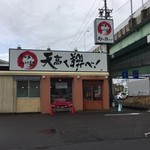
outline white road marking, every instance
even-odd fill
[[[132,116],[139,115],[141,114],[139,113],[126,113],[118,114],[120,113],[116,114],[105,114],[105,116],[131,116],[134,115]]]
[[[149,134],[150,136],[150,132],[146,132],[144,135],[146,136],[144,137],[148,137]]]

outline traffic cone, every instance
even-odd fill
[[[54,116],[54,112],[51,104],[50,106],[50,110],[49,111],[51,116]]]
[[[72,106],[71,111],[71,113],[75,113],[75,109],[73,104]]]

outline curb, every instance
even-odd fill
[[[123,106],[123,108],[126,108],[136,110],[146,111],[150,109],[149,108],[145,106]]]

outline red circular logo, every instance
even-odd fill
[[[104,21],[102,22],[98,25],[98,33],[105,35],[109,35],[110,34],[112,30],[111,26],[108,22]]]
[[[37,57],[34,53],[29,51],[24,51],[26,52],[21,53],[18,58],[18,65],[20,68],[29,69],[30,70],[36,67],[38,61]]]

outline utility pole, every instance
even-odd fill
[[[105,15],[105,19],[107,19],[107,4],[106,0],[104,0],[104,5]]]
[[[112,9],[108,9],[107,6],[107,0],[104,0],[104,7],[100,9],[99,10],[99,17],[102,19],[109,19],[113,17],[109,14],[112,13]]]
[[[109,48],[108,44],[104,44],[106,45],[107,53],[107,66],[109,74],[108,80],[109,90],[109,98],[110,106],[111,106],[113,98],[112,89],[112,79],[110,67],[110,61]],[[109,14],[112,13],[112,9],[108,9],[107,6],[107,0],[104,0],[104,6],[101,10],[100,8],[99,11],[100,18],[108,20],[106,19],[109,19],[113,17]]]

